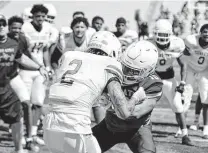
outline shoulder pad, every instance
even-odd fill
[[[119,80],[121,83],[123,81],[123,77],[122,73],[123,75],[121,68],[121,66],[113,65],[109,65],[104,69],[109,73],[114,74]]]
[[[152,98],[158,97],[159,95],[159,98],[162,94],[162,90],[163,84],[161,79],[155,74],[153,74],[151,75],[144,80],[144,81],[139,85],[143,87],[147,96],[147,97]]]

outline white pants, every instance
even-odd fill
[[[31,103],[37,105],[42,106],[44,102],[46,93],[46,85],[44,85],[45,78],[41,75],[39,71],[21,70],[20,70],[19,74],[26,85],[27,89],[27,91],[21,92],[22,95],[20,96],[30,97]]]
[[[208,104],[208,74],[207,70],[199,73],[197,73],[190,69],[189,68],[187,72],[186,85],[186,89],[183,95],[184,95],[184,97],[186,101],[190,101],[191,102],[192,97],[195,84],[198,88],[199,94],[200,94],[201,102],[204,104]]]
[[[56,131],[49,130],[45,129],[44,132],[44,138],[47,147],[51,153],[101,153],[101,150],[99,145],[96,139],[92,134],[84,135],[80,134],[68,133]]]
[[[30,100],[30,96],[29,96],[26,84],[24,82],[18,74],[17,76],[10,81],[10,84],[13,90],[14,90],[21,102],[29,101]]]
[[[163,97],[164,95],[167,99],[170,105],[172,110],[173,110],[173,112],[177,113],[181,113],[185,111],[189,108],[190,103],[184,103],[184,106],[182,103],[182,95],[180,93],[176,92],[175,93],[176,86],[177,88],[178,83],[175,78],[171,78],[173,79],[169,79],[163,80]]]

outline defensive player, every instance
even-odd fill
[[[185,103],[184,105],[182,104],[181,93],[177,92],[175,92],[178,88],[176,90],[177,84],[177,80],[176,82],[173,66],[174,61],[176,61],[176,58],[180,56],[180,55],[183,51],[185,47],[184,43],[182,39],[172,35],[172,26],[168,20],[164,19],[160,19],[155,23],[153,40],[151,42],[155,44],[157,47],[159,53],[159,57],[157,65],[156,72],[160,77],[163,81],[163,94],[167,99],[172,109],[176,116],[176,119],[180,128],[181,128],[182,134],[182,144],[191,145],[193,145],[192,144],[189,137],[188,136],[188,132],[184,113],[188,108],[190,104],[191,103]]]
[[[185,84],[186,89],[188,90],[185,90],[184,97],[186,101],[190,102],[192,97],[194,84],[197,84],[203,109],[203,122],[204,120],[203,137],[204,139],[208,139],[208,77],[207,79],[208,73],[208,43],[208,24],[204,24],[200,29],[200,34],[191,35],[187,36],[187,37],[184,42],[185,42],[186,48],[183,54],[179,59],[181,63],[182,68],[181,69],[181,80],[184,82],[180,84],[180,88],[183,89]]]
[[[17,68],[18,68],[16,61],[28,68],[39,71],[39,73],[48,75],[47,74],[47,70],[46,72],[43,67],[41,67],[37,64],[34,62],[19,50],[18,49],[18,42],[10,37],[7,36],[6,27],[7,29],[7,23],[6,18],[2,15],[0,15],[0,56],[0,67],[1,71],[0,80],[0,88],[1,92],[0,97],[1,102],[0,103],[0,116],[2,120],[6,123],[11,124],[12,134],[13,139],[16,153],[24,153],[21,140],[22,138],[22,130],[23,132],[22,125],[22,108],[19,99],[16,94],[12,88],[12,87],[18,76]]]
[[[156,149],[154,143],[151,130],[152,129],[152,125],[150,120],[151,114],[157,102],[160,98],[162,94],[162,80],[155,73],[155,68],[157,63],[158,57],[158,52],[156,47],[151,43],[147,41],[139,41],[131,44],[123,54],[121,60],[124,78],[122,87],[124,92],[127,99],[130,99],[135,92],[142,91],[139,96],[141,101],[136,105],[133,112],[130,117],[124,120],[121,119],[116,116],[114,109],[109,108],[106,113],[105,119],[97,125],[92,129],[94,135],[97,139],[102,151],[105,152],[118,143],[126,143],[129,147],[133,153],[155,153]]]
[[[26,37],[27,41],[22,42],[20,49],[23,51],[28,49],[30,58],[40,66],[45,67],[49,72],[51,69],[50,64],[50,60],[49,52],[48,48],[50,44],[50,33],[51,35],[50,27],[49,23],[45,22],[45,18],[48,12],[48,9],[44,6],[40,4],[37,4],[32,7],[31,12],[33,16],[33,18],[31,22],[25,22],[22,27],[23,32]],[[44,141],[38,137],[37,136],[37,123],[40,117],[42,111],[41,109],[44,102],[45,96],[46,86],[44,82],[45,82],[45,78],[37,71],[31,70],[27,68],[25,68],[25,66],[20,65],[20,71],[19,73],[21,77],[27,86],[28,92],[25,92],[23,96],[28,97],[32,104],[33,104],[32,108],[33,118],[32,132],[33,140],[39,144],[44,145]]]
[[[59,67],[57,71],[57,80],[50,88],[49,96],[50,112],[46,115],[44,123],[44,138],[47,146],[52,153],[68,152],[79,153],[101,153],[100,148],[96,140],[92,135],[90,118],[92,105],[95,103],[104,90],[107,90],[112,100],[116,113],[120,118],[124,119],[130,116],[136,102],[138,102],[138,96],[139,92],[136,92],[128,103],[128,109],[127,106],[127,102],[121,88],[122,74],[121,65],[116,59],[121,48],[121,45],[119,41],[112,32],[101,31],[94,34],[88,46],[87,52],[73,51],[69,51],[63,54],[59,62]]]

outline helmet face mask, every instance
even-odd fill
[[[48,13],[46,17],[45,21],[50,23],[53,24],[55,19],[57,15],[57,13],[56,9],[54,5],[49,3],[50,4],[44,4],[44,6],[48,9]]]
[[[156,42],[160,45],[167,45],[170,41],[170,37],[172,34],[172,26],[168,20],[164,19],[161,19],[157,21],[154,28],[154,38]]]
[[[33,17],[33,16],[30,11],[31,11],[32,8],[28,7],[29,8],[25,8],[22,14],[22,17],[24,21],[31,21]]]

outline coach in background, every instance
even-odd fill
[[[2,15],[0,15],[0,67],[1,71],[0,78],[0,116],[2,120],[6,123],[11,124],[12,134],[13,139],[16,153],[24,153],[21,138],[22,140],[22,115],[23,115],[21,103],[19,99],[16,94],[11,87],[10,83],[18,75],[17,69],[18,65],[17,65],[16,61],[24,65],[29,68],[37,70],[39,70],[42,75],[47,75],[47,71],[42,67],[41,67],[35,63],[18,49],[18,42],[15,40],[7,36],[6,27],[7,29],[7,23],[6,18]]]
[[[155,153],[156,151],[155,145],[153,140],[152,131],[151,133],[152,128],[151,119],[150,121],[151,114],[157,102],[160,98],[162,94],[162,88],[163,84],[161,79],[157,75],[155,72],[155,68],[157,63],[158,57],[158,52],[156,46],[147,41],[140,41],[130,45],[124,53],[121,59],[122,66],[124,78],[123,83],[123,90],[127,99],[131,98],[135,92],[140,92],[140,103],[136,105],[133,112],[130,117],[124,120],[116,116],[114,109],[109,108],[106,113],[105,119],[102,121],[92,129],[93,133],[97,140],[101,148],[102,152],[104,152],[108,150],[115,145],[119,143],[126,143],[129,147],[133,153]]]

